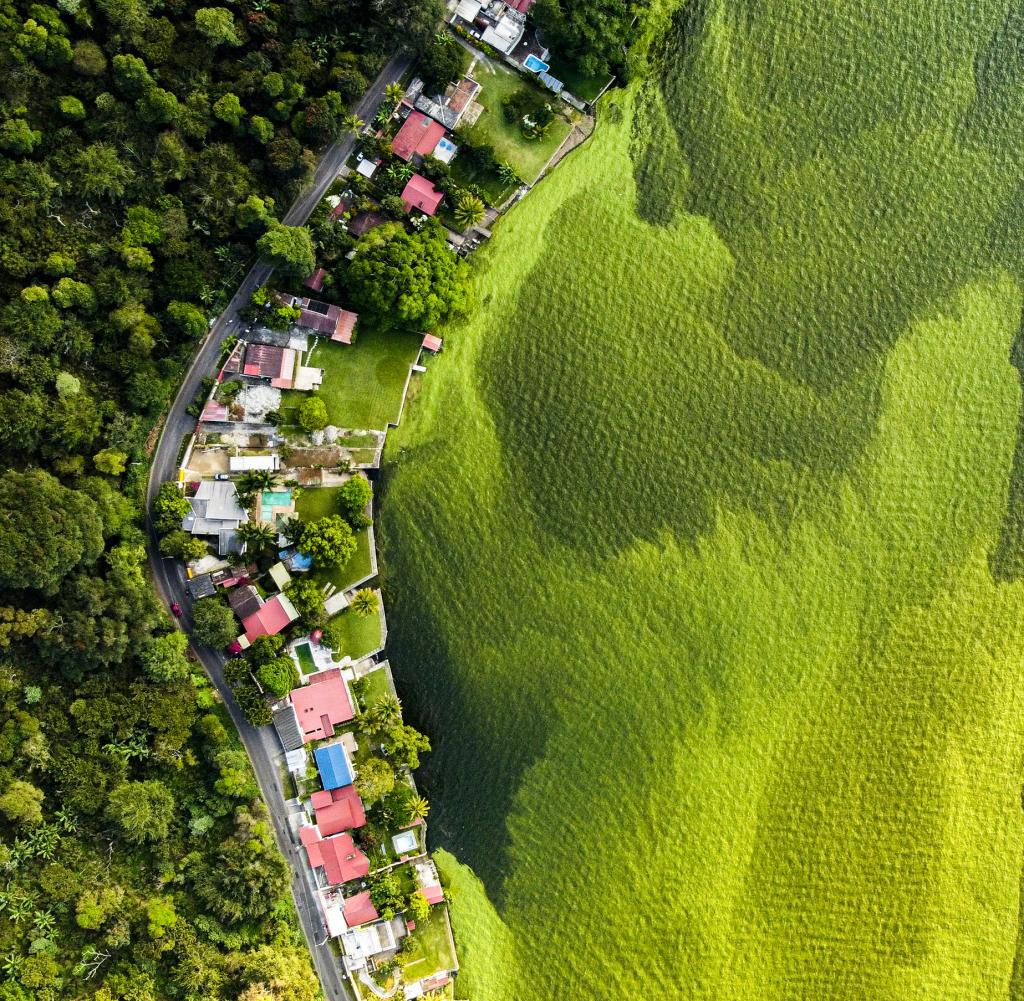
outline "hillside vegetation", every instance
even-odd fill
[[[396,599],[389,643],[424,728],[440,734],[424,785],[439,788],[431,829],[472,872],[450,860],[466,993],[487,998],[890,999],[993,999],[1020,996],[1015,977],[1022,848],[1022,586],[1015,582],[1019,377],[1011,362],[1021,316],[1020,216],[1021,19],[1006,3],[909,5],[773,3],[751,6],[691,2],[669,27],[650,75],[603,106],[596,135],[503,222],[476,275],[479,315],[445,331],[447,350],[399,431],[384,506],[387,579]],[[459,454],[442,482],[436,467]]]
[[[239,2],[210,8],[181,0],[57,0],[56,4],[0,1],[0,562],[0,998],[7,1001],[199,999],[206,1001],[314,1001],[320,993],[289,897],[287,873],[246,757],[229,722],[148,583],[141,503],[154,425],[175,389],[184,362],[261,247],[283,264],[309,247],[308,234],[276,224],[312,172],[319,148],[356,124],[347,113],[397,45],[416,48],[434,35],[438,3]]]

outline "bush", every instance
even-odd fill
[[[324,429],[328,422],[327,406],[319,396],[311,396],[300,405],[298,419],[302,429],[308,433]]]
[[[274,659],[259,667],[256,672],[257,679],[267,692],[279,698],[283,697],[299,684],[298,674],[293,661],[290,657],[285,656]]]
[[[268,725],[272,722],[272,713],[263,696],[254,684],[239,686],[235,691],[235,696],[242,711],[249,723],[257,727]]]
[[[339,492],[339,508],[343,517],[351,523],[354,516],[363,514],[373,495],[372,488],[366,477],[357,475],[352,477],[344,483]]]
[[[193,613],[195,638],[199,642],[213,649],[224,649],[235,639],[239,631],[234,614],[228,605],[219,598],[210,597],[196,602]]]

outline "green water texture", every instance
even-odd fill
[[[1024,3],[702,0],[661,18],[644,73],[603,100],[597,133],[512,211],[475,263],[476,313],[444,331],[446,346],[390,444],[383,486],[384,579],[391,603],[389,653],[411,716],[435,741],[420,781],[432,799],[431,832],[455,892],[454,919],[464,971],[458,994],[480,1001],[563,999],[986,999],[1024,996],[1024,949],[1018,948],[1024,825],[1024,570],[1020,357],[1024,248]]]

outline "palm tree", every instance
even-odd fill
[[[360,617],[368,617],[376,613],[379,608],[379,599],[377,593],[371,588],[367,587],[357,591],[350,602],[350,606],[354,614]]]
[[[369,709],[366,714],[367,723],[372,730],[378,732],[384,732],[401,719],[401,704],[397,697],[387,694],[378,698]]]
[[[252,470],[244,473],[237,482],[236,490],[241,494],[253,494],[257,492],[272,489],[275,483],[276,477],[274,473],[268,470]]]
[[[410,822],[425,819],[429,812],[430,806],[428,801],[423,796],[413,796],[408,804]]]
[[[456,221],[464,230],[481,223],[485,216],[485,207],[481,199],[470,193],[464,193],[459,197],[454,210],[454,217]]]
[[[343,131],[352,135],[356,135],[365,127],[365,122],[354,114],[349,114],[342,120],[342,127]]]
[[[273,546],[277,538],[277,533],[271,525],[265,522],[257,521],[249,521],[240,523],[236,531],[239,538],[248,548],[256,552],[260,552]]]
[[[388,84],[385,90],[385,101],[394,106],[398,104],[404,95],[404,89],[400,83],[394,82]]]

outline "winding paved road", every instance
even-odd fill
[[[196,645],[196,653],[227,707],[248,753],[272,820],[278,845],[292,868],[292,890],[300,920],[327,1001],[342,1001],[351,995],[326,936],[310,877],[299,848],[294,845],[287,824],[288,812],[281,793],[279,765],[284,756],[272,727],[255,728],[247,722],[230,693],[223,676],[224,655]],[[261,261],[252,268],[199,347],[170,408],[152,460],[147,490],[147,522],[151,572],[158,593],[166,605],[178,600],[184,611],[181,623],[187,632],[192,629],[191,604],[185,592],[186,573],[180,560],[159,557],[158,540],[148,513],[161,482],[178,479],[178,450],[184,437],[194,430],[196,421],[185,412],[198,391],[204,376],[212,373],[224,341],[238,326],[238,311],[248,303],[254,290],[267,281],[274,269]],[[331,145],[321,157],[311,185],[298,197],[283,218],[287,225],[301,225],[308,219],[354,148],[356,138],[348,135]],[[411,65],[412,57],[398,53],[388,62],[354,111],[362,120],[370,119],[383,99],[387,84],[398,81]]]

